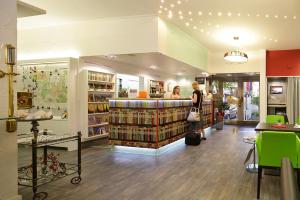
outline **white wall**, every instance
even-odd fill
[[[17,180],[17,142],[16,133],[6,133],[5,121],[0,121],[0,186],[0,200],[9,200],[18,199]],[[0,0],[0,45],[9,43],[16,46],[16,9],[16,0]],[[0,100],[1,104],[0,109],[0,117],[7,116],[8,112],[8,98],[7,77],[0,79]],[[0,49],[0,70],[8,71],[4,63],[4,49]]]
[[[140,16],[138,17],[116,18],[86,21],[59,26],[55,26],[31,29],[18,30],[18,43],[19,57],[21,60],[28,59],[37,59],[62,56],[60,57],[93,56],[97,55],[118,54],[143,53],[146,52],[156,52],[158,48],[157,17],[153,16]]]
[[[219,52],[209,53],[208,68],[208,72],[211,73],[238,73],[255,72],[260,73],[260,121],[264,121],[266,117],[267,113],[267,99],[266,92],[267,94],[266,73],[266,51],[264,50],[258,50],[256,51],[251,51],[247,52],[249,59],[247,63],[242,64],[238,64],[226,63],[223,57],[224,56],[224,52]]]

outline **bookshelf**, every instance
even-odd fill
[[[156,149],[173,142],[183,137],[188,130],[189,123],[186,120],[193,102],[187,99],[180,99],[176,100],[168,99],[111,99],[109,102],[110,111],[109,118],[109,130],[110,144],[117,145],[138,147],[151,148]]]
[[[149,96],[152,98],[156,97],[159,98],[163,98],[165,93],[164,88],[164,81],[149,80]]]
[[[115,74],[111,73],[107,73],[87,70],[88,93],[87,110],[87,115],[88,120],[87,125],[87,134],[85,134],[84,140],[90,140],[104,137],[108,137],[109,115],[109,99],[114,98],[115,92]]]

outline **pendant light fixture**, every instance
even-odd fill
[[[245,53],[241,51],[237,50],[233,50],[233,51],[226,52],[224,56],[224,59],[227,61],[234,63],[244,63],[248,61],[248,55]],[[233,39],[236,41],[240,40],[239,39],[239,37],[234,37]]]

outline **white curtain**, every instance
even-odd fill
[[[289,121],[289,123],[293,123],[297,122],[299,117],[300,117],[300,77],[289,77],[288,80],[287,99],[287,114]]]

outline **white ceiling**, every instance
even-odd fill
[[[18,29],[23,29],[56,25],[60,25],[68,23],[72,23],[80,21],[91,20],[105,18],[120,17],[124,17],[140,15],[152,15],[157,13],[158,5],[159,0],[22,0],[22,1],[45,10],[48,11],[46,15],[27,18],[18,19]]]
[[[212,51],[223,51],[229,49],[233,49],[237,48],[246,50],[263,49],[293,49],[300,48],[300,0],[220,0],[160,0],[160,9],[159,13],[161,18],[168,20],[174,23],[182,29],[193,36]],[[239,42],[233,42],[233,36],[240,36]],[[184,17],[181,20],[180,16]]]
[[[295,49],[300,48],[300,0],[214,0],[22,0],[26,2],[47,11],[46,15],[18,19],[18,29],[22,29],[55,25],[102,18],[121,17],[126,17],[140,15],[149,15],[158,14],[160,4],[162,7],[160,17],[175,24],[198,40],[211,51],[220,51],[229,50],[237,48],[244,50],[271,49]],[[232,40],[233,36],[240,36],[238,44]],[[172,18],[168,19],[169,11],[172,11]],[[184,19],[179,19],[181,14]],[[199,11],[203,15],[198,15]],[[232,16],[227,16],[229,12]],[[188,21],[189,26],[185,26]],[[177,13],[181,10],[182,14]]]
[[[84,58],[86,62],[112,67],[120,73],[128,73],[137,75],[146,74],[157,77],[167,77],[186,76],[190,75],[197,76],[203,76],[202,72],[201,70],[181,62],[177,60],[164,55],[159,53],[141,53],[137,54],[127,54],[108,56],[98,56],[86,57]]]

